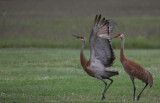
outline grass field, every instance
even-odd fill
[[[81,36],[85,36],[87,41],[86,46],[87,49],[89,48],[88,40],[95,14],[101,14],[108,19],[112,19],[118,24],[111,35],[114,36],[118,33],[124,33],[126,38],[125,42],[126,54],[129,58],[140,63],[153,74],[154,82],[152,89],[148,87],[143,93],[140,99],[140,103],[160,103],[160,81],[159,77],[160,71],[159,72],[160,64],[160,23],[160,0],[104,0],[99,1],[97,0],[0,0],[0,103],[53,103],[58,102],[73,103],[77,102],[90,103],[119,102],[123,103],[132,102],[133,90],[132,83],[127,74],[125,73],[119,60],[119,56],[120,40],[115,38],[112,42],[117,58],[112,68],[110,69],[118,70],[120,75],[113,77],[114,82],[107,92],[105,101],[100,100],[104,87],[104,83],[87,75],[81,67],[79,57],[79,50],[81,46],[81,42],[71,36],[73,34]],[[136,97],[145,84],[138,80],[137,79],[135,83],[137,88]],[[89,59],[89,50],[86,49],[85,54]]]
[[[116,56],[117,58],[114,65],[109,69],[118,70],[120,75],[113,77],[114,82],[107,92],[106,95],[106,99],[103,101],[101,101],[101,95],[104,88],[104,84],[100,81],[87,75],[84,71],[80,65],[79,58],[79,50],[69,49],[47,49],[43,48],[39,49],[33,48],[8,48],[4,49],[0,49],[0,103],[53,103],[58,102],[63,103],[61,102],[69,103],[82,102],[86,103],[92,102],[96,102],[104,103],[105,101],[109,103],[112,102],[121,102],[123,103],[128,102],[132,102],[133,89],[131,81],[126,73],[125,73],[119,60],[119,50],[115,50]],[[147,87],[143,93],[140,99],[139,103],[160,103],[160,81],[159,77],[160,71],[159,72],[160,63],[159,65],[160,59],[160,49],[149,50],[151,49],[135,50],[131,50],[126,50],[126,55],[131,59],[138,62],[144,66],[148,70],[153,74],[154,83],[152,88]],[[145,84],[138,80],[135,81],[137,89],[136,96],[145,85]],[[85,54],[88,59],[89,56],[89,50],[85,50]]]

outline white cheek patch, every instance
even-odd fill
[[[118,37],[122,38],[122,35],[118,36]]]

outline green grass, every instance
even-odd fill
[[[67,103],[84,102],[84,103],[89,102],[89,103],[94,102],[102,102],[100,103],[109,102],[121,102],[123,103],[128,102],[132,102],[133,89],[131,81],[128,75],[125,73],[119,60],[119,50],[115,50],[116,56],[117,58],[114,65],[109,69],[118,70],[120,75],[113,77],[114,82],[107,92],[105,101],[102,101],[101,100],[101,95],[104,88],[104,84],[100,81],[87,75],[84,71],[80,65],[79,58],[79,50],[73,49],[47,49],[43,48],[39,49],[33,48],[23,48],[19,49],[15,48],[7,48],[5,49],[0,49],[0,102],[3,103],[48,103],[63,102]],[[159,78],[160,70],[159,72],[160,63],[159,65],[160,59],[160,50],[158,49],[151,50],[149,49],[135,50],[131,49],[126,51],[126,56],[133,60],[138,62],[142,65],[153,74],[154,83],[152,88],[147,87],[143,93],[140,99],[139,103],[156,103],[160,102],[160,88]],[[136,97],[145,84],[138,80],[135,81],[135,82],[137,88]],[[85,50],[85,54],[88,59],[89,56],[89,50]]]

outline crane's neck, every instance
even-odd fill
[[[81,51],[83,53],[85,46],[85,41],[86,43],[85,38],[82,42],[82,46]]]
[[[86,63],[87,65],[88,59],[87,61],[83,53],[85,45],[85,39],[81,42],[83,42],[80,54],[80,58],[82,67],[85,69]]]
[[[122,38],[121,44],[120,57],[121,62],[125,61],[126,59],[124,52],[124,47],[125,37],[123,35],[122,37],[121,40]]]

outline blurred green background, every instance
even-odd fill
[[[124,33],[126,37],[125,48],[160,48],[160,4],[160,0],[99,0],[39,0],[0,0],[0,48],[15,47],[36,47],[59,48],[79,48],[81,45],[81,41],[77,40],[71,36],[72,34],[85,36],[88,42],[88,36],[89,37],[94,18],[96,14],[101,14],[105,17],[112,20],[116,21],[118,25],[116,26],[114,32],[110,35],[113,36],[119,33]],[[120,48],[120,40],[116,39],[117,40],[113,40],[113,44],[114,48]],[[88,43],[86,44],[87,49],[89,47]]]

